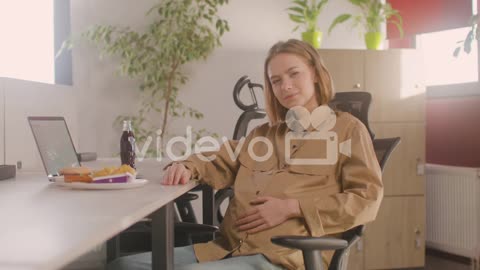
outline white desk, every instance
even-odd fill
[[[173,269],[173,210],[172,201],[179,196],[193,188],[197,184],[193,183],[179,186],[164,186],[160,184],[162,167],[158,166],[158,177],[148,178],[150,182],[141,188],[122,190],[73,190],[65,188],[61,188],[49,183],[44,173],[18,173],[16,179],[0,181],[0,269],[16,270],[21,269],[56,269],[60,268],[104,242],[146,216],[152,214],[153,239],[162,239],[162,241],[153,241],[152,252],[152,263],[153,269]]]

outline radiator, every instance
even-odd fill
[[[426,205],[427,221],[426,246],[453,254],[471,258],[475,269],[478,269],[478,263],[480,255],[480,168],[457,167],[432,164],[426,164]]]

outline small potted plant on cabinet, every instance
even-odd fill
[[[300,26],[304,26],[305,30],[302,34],[302,40],[309,43],[314,47],[318,49],[321,45],[322,37],[322,32],[318,29],[317,25],[318,17],[328,0],[309,0],[296,0],[292,1],[293,5],[289,8],[289,18],[294,22],[298,24],[293,31],[296,31]]]
[[[384,38],[381,29],[382,24],[387,22],[392,23],[396,26],[399,31],[401,36],[403,36],[403,30],[402,26],[403,22],[398,10],[393,9],[389,3],[383,3],[379,0],[349,0],[350,3],[360,8],[361,9],[361,13],[357,15],[349,14],[348,13],[342,14],[336,17],[329,28],[329,34],[333,30],[336,25],[343,23],[349,20],[353,20],[353,26],[356,27],[361,26],[365,32],[364,38],[367,48],[373,50],[378,50]]]

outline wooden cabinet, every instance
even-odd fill
[[[385,197],[377,217],[376,221],[370,224],[366,227],[365,240],[365,265],[366,269],[389,269],[419,267],[424,266],[425,230],[425,201],[423,196],[403,196],[395,197]]]
[[[365,89],[365,76],[364,72],[365,68],[365,55],[357,50],[322,50],[321,55],[323,60],[334,79],[334,88],[340,91],[348,91]]]
[[[364,240],[362,237],[353,247],[350,251],[348,263],[348,270],[360,270],[364,269],[364,260],[365,262],[364,253]]]
[[[371,92],[373,101],[370,110],[370,122],[418,121],[425,122],[425,84],[422,66],[419,62],[421,58],[417,50],[398,50],[376,51],[352,50],[320,50],[321,56],[334,81],[334,87],[337,92],[361,90]]]
[[[350,253],[348,270],[411,268],[424,266],[425,212],[425,183],[423,170],[425,161],[425,88],[423,71],[419,53],[415,50],[396,50],[379,51],[355,50],[320,50],[321,55],[327,68],[331,72],[336,92],[349,91],[369,91],[372,95],[372,103],[369,116],[371,127],[377,138],[401,137],[401,141],[390,157],[383,174],[385,194],[377,219],[366,226],[367,230],[361,244],[354,247]]]
[[[370,122],[416,121],[425,122],[425,89],[421,65],[419,62],[420,57],[417,51],[413,50],[389,50],[387,51],[365,51],[365,89],[372,94],[373,101],[370,112]]]
[[[397,146],[384,168],[383,177],[385,196],[414,195],[423,195],[425,192],[425,177],[423,172],[423,168],[425,161],[425,124],[422,122],[375,122],[370,125],[372,129],[375,133],[377,138],[401,137],[401,142]]]

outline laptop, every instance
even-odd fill
[[[59,175],[59,171],[63,168],[68,167],[78,167],[81,165],[65,120],[64,117],[28,117],[29,123],[47,175],[50,181],[54,181],[54,177]]]

